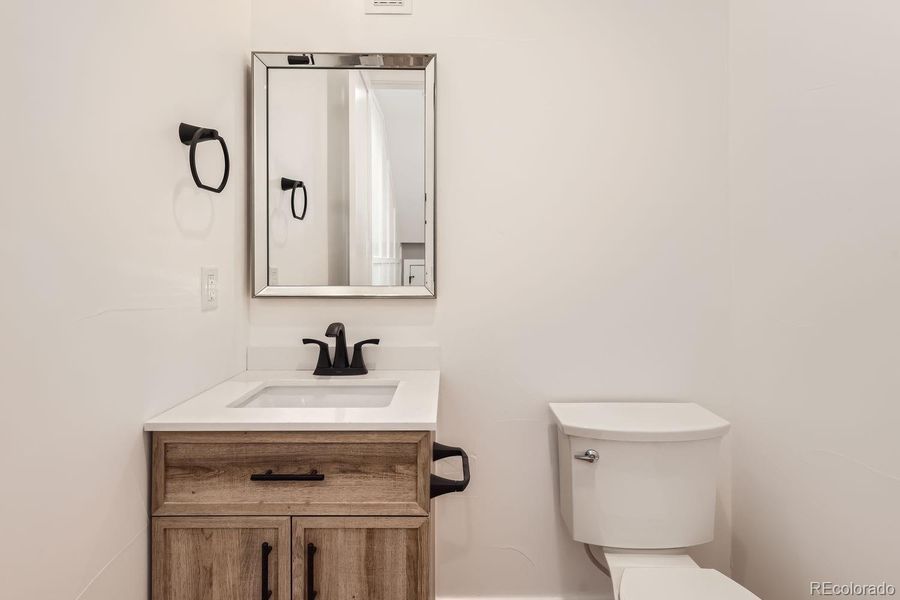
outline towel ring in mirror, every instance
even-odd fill
[[[298,220],[304,220],[307,210],[308,200],[306,187],[302,181],[281,177],[281,189],[284,191],[291,190],[291,209],[294,218]],[[295,206],[295,193],[298,188],[302,189],[303,193],[303,208],[302,212],[298,217]]]

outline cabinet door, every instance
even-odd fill
[[[425,517],[321,517],[319,518],[293,518],[293,600],[408,600],[429,600],[432,596],[430,540],[430,520]]]
[[[200,517],[158,517],[153,519],[152,554],[152,600],[290,600],[290,518],[242,517],[234,518]]]

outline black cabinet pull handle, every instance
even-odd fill
[[[433,461],[455,456],[461,457],[463,470],[463,480],[451,480],[431,473],[430,482],[430,497],[434,498],[449,493],[465,491],[470,482],[469,459],[467,453],[461,448],[448,446],[435,442],[433,445]]]
[[[306,216],[308,201],[306,185],[301,181],[294,180],[282,177],[281,182],[281,189],[284,191],[291,190],[291,206],[293,217],[298,220],[303,220]],[[298,188],[302,189],[303,193],[303,208],[302,212],[298,217],[295,206],[295,193]]]
[[[184,123],[179,125],[179,138],[183,144],[190,146],[189,158],[191,174],[195,183],[199,188],[217,193],[222,193],[228,181],[230,170],[230,163],[228,150],[225,141],[215,129],[202,128]],[[218,187],[208,186],[202,182],[197,171],[196,162],[196,149],[198,144],[205,141],[218,141],[223,151],[224,163],[224,170],[223,177]]]
[[[262,545],[262,575],[261,600],[268,600],[272,597],[272,592],[269,588],[269,556],[272,550],[272,546],[265,542]]]
[[[316,545],[309,543],[307,547],[307,600],[315,600],[317,593],[315,590],[315,580],[314,557],[317,550]]]
[[[271,470],[267,470],[264,474],[251,474],[250,481],[323,481],[326,476],[313,469],[307,474],[283,474],[275,473]]]

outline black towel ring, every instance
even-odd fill
[[[179,138],[182,143],[191,147],[189,157],[191,174],[195,183],[199,188],[221,194],[227,183],[230,171],[230,163],[228,150],[225,141],[215,129],[202,128],[184,123],[179,125]],[[222,148],[224,159],[224,173],[220,185],[214,188],[203,183],[200,179],[196,166],[196,148],[199,143],[205,141],[218,141]]]
[[[291,190],[291,206],[293,217],[299,220],[303,220],[306,214],[308,201],[307,196],[307,191],[306,187],[302,181],[281,177],[281,189],[284,191]],[[301,215],[298,217],[295,207],[295,193],[298,188],[303,189],[303,209]]]

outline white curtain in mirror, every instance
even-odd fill
[[[349,79],[349,95],[351,99],[349,106],[349,117],[350,159],[349,164],[351,185],[349,202],[350,212],[349,241],[350,245],[349,266],[349,279],[352,285],[372,285],[372,257],[370,203],[371,180],[370,173],[370,162],[369,91],[362,72],[351,71],[348,75]]]
[[[400,285],[401,278],[400,247],[396,236],[397,212],[391,172],[391,165],[384,117],[376,95],[369,92],[371,183],[372,269],[372,285]]]

